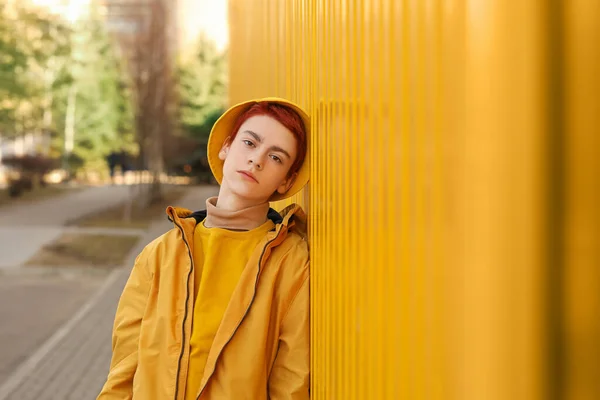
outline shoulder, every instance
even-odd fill
[[[180,241],[179,238],[181,234],[178,228],[173,228],[154,239],[146,245],[137,257],[136,262],[147,266],[148,271],[152,272],[156,265],[161,264],[156,261],[162,259],[166,256],[172,255],[173,252]]]
[[[291,252],[297,255],[308,259],[309,255],[309,250],[307,241],[301,236],[295,232],[288,232],[285,238],[281,244],[277,246],[278,250],[287,253]]]
[[[305,256],[308,260],[309,254],[309,250],[307,241],[299,234],[295,232],[289,232],[286,238],[283,243],[290,251],[294,251],[300,255]]]
[[[179,229],[175,228],[171,228],[171,229],[154,239],[143,248],[142,253],[148,256],[157,252],[164,251],[165,248],[174,243],[175,243],[180,235]]]
[[[286,268],[283,269],[289,273],[293,272],[300,275],[308,275],[309,269],[309,260],[310,260],[308,243],[298,234],[293,232],[289,232],[283,242],[273,249],[269,262],[272,264],[276,264]]]

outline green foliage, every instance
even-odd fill
[[[14,29],[14,23],[6,18],[4,16],[6,6],[0,2],[0,98],[4,99],[8,96],[24,95],[23,88],[18,84],[17,80],[18,72],[26,68],[27,60],[26,56],[19,45],[17,39],[13,33]],[[3,108],[8,108],[5,104]],[[2,104],[6,103],[3,100]]]
[[[59,16],[45,13],[40,10],[14,3],[9,7],[5,0],[0,0],[0,136],[8,138],[29,133],[53,132],[53,140],[50,155],[65,158],[71,166],[101,165],[106,155],[111,152],[124,150],[132,153],[136,152],[131,86],[126,77],[124,64],[116,54],[114,44],[105,29],[101,18],[91,15],[90,19],[74,24],[68,23]],[[75,111],[74,126],[74,145],[72,155],[64,154],[66,122],[69,102]]]
[[[68,26],[54,16],[40,14],[16,5],[11,11],[3,1],[0,5],[0,53],[1,57],[0,78],[0,132],[9,137],[28,131],[42,128],[40,116],[50,105],[51,91],[59,87],[58,82],[67,83],[66,59],[70,53],[69,32]]]
[[[80,60],[80,66],[74,75],[74,82],[77,92],[75,126],[75,146],[74,153],[83,159],[93,161],[103,158],[111,152],[124,150],[135,153],[135,139],[133,110],[130,91],[122,63],[117,58],[109,37],[100,21],[88,22],[78,50],[77,56]]]
[[[191,59],[180,66],[178,73],[178,87],[180,106],[179,113],[181,127],[188,135],[196,139],[201,143],[206,143],[211,127],[222,113],[226,105],[227,93],[227,55],[223,52],[219,52],[214,43],[205,37],[201,36],[198,42],[196,51]]]

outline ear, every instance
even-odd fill
[[[224,161],[226,158],[228,153],[231,146],[231,138],[229,137],[227,137],[223,143],[221,150],[220,150],[218,155],[220,160]]]
[[[296,172],[284,180],[277,189],[277,193],[282,194],[286,193],[292,186],[294,183],[298,175],[298,173]]]

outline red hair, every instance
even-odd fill
[[[299,170],[305,159],[307,150],[306,132],[304,122],[298,113],[291,107],[278,103],[265,101],[261,101],[253,105],[238,117],[229,137],[230,142],[234,140],[242,124],[253,116],[266,115],[274,119],[280,123],[292,133],[296,140],[297,144],[297,156],[289,171],[288,175],[291,175]]]

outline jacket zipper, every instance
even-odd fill
[[[270,241],[264,246],[263,250],[259,259],[258,268],[255,280],[254,290],[252,298],[242,318],[238,324],[236,328],[221,350],[217,356],[215,360],[215,367],[212,372],[209,376],[204,386],[196,398],[196,400],[199,400],[206,387],[216,368],[216,363],[222,352],[229,342],[230,342],[248,313],[254,300],[256,296],[257,286],[261,268],[262,262],[263,257],[266,250],[272,242],[273,243],[279,236],[282,230]]]
[[[191,267],[188,273],[186,284],[186,293],[185,308],[184,317],[182,325],[182,342],[181,349],[179,357],[177,371],[176,376],[176,380],[175,393],[174,400],[177,400],[178,396],[179,384],[179,377],[181,369],[181,363],[183,356],[186,343],[185,340],[185,325],[188,315],[189,290],[189,281],[194,268],[193,258],[191,252],[189,244],[186,239],[184,230],[180,225],[176,223],[173,217],[173,221],[180,230],[181,231],[183,240],[188,250],[188,254],[190,259]]]

